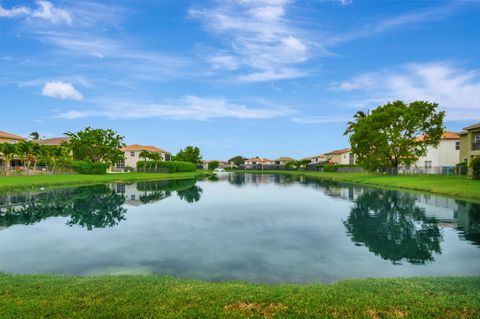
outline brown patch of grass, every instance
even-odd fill
[[[375,319],[380,319],[380,317],[377,311],[372,309],[368,309],[366,312],[366,313],[370,318]]]
[[[287,306],[279,303],[273,304],[275,303],[257,303],[239,302],[241,303],[229,304],[224,306],[224,311],[227,313],[240,313],[244,315],[248,315],[259,314],[266,318],[271,318],[287,309]]]
[[[477,310],[473,309],[463,308],[461,309],[446,309],[444,313],[445,314],[444,318],[459,318],[463,319],[472,318],[477,318],[478,314],[479,314]]]

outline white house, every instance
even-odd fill
[[[445,131],[442,136],[440,143],[437,147],[429,146],[427,148],[427,152],[425,156],[419,158],[415,165],[418,167],[426,168],[426,169],[434,167],[451,167],[456,165],[460,160],[460,137],[457,133],[449,131]],[[417,138],[420,139],[425,139],[424,135]]]
[[[351,164],[355,164],[355,158],[350,148],[345,148],[347,149],[335,150],[325,154],[326,157],[328,162],[336,164],[344,164],[342,165]]]

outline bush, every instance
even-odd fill
[[[212,161],[208,163],[208,169],[210,170],[214,170],[219,167],[219,162],[217,161]]]
[[[95,163],[87,161],[75,161],[72,163],[72,167],[74,171],[80,174],[106,174],[107,170],[108,169],[110,165],[106,163]]]
[[[182,172],[191,172],[196,171],[196,165],[192,163],[188,162],[178,161],[160,161],[162,162],[147,161],[146,164],[147,171],[150,170],[154,170],[156,166],[158,170],[159,169],[167,169],[169,173]],[[144,161],[138,161],[137,164],[137,171],[144,171]]]
[[[472,169],[472,175],[473,179],[480,179],[480,157],[475,157],[471,162],[470,166]]]
[[[124,169],[124,172],[134,172],[134,168],[130,166],[126,166]]]
[[[467,163],[465,162],[459,162],[461,163],[457,163],[456,166],[457,167],[467,167]]]

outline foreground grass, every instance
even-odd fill
[[[145,180],[179,179],[184,178],[194,178],[207,174],[202,171],[195,171],[197,172],[174,173],[125,173],[117,174],[95,175],[83,175],[79,174],[59,175],[47,175],[25,176],[0,176],[0,190],[10,190],[33,189],[41,187],[49,187],[73,185],[81,185],[114,182],[123,182]]]
[[[221,317],[232,318],[445,318],[477,318],[480,314],[480,277],[461,277],[374,279],[342,281],[332,285],[315,284],[301,285],[263,285],[243,283],[214,283],[155,276],[72,277],[41,275],[12,275],[0,274],[0,318],[217,318]]]
[[[428,175],[402,175],[396,176],[369,174],[370,173],[345,173],[323,172],[297,171],[243,171],[251,173],[274,173],[302,175],[334,180],[347,182],[358,183],[391,188],[407,189],[424,192],[428,192],[460,198],[480,201],[480,180],[473,180],[464,176]]]

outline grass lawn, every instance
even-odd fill
[[[245,171],[243,172],[268,173],[297,174],[340,181],[365,184],[391,188],[395,188],[406,189],[424,192],[429,192],[449,196],[477,201],[480,201],[480,180],[473,180],[464,176],[428,175],[401,175],[397,176],[379,175],[364,173],[344,173],[322,172],[298,171]]]
[[[100,175],[83,175],[79,174],[59,175],[47,175],[25,176],[0,176],[0,190],[17,190],[44,187],[50,187],[72,185],[80,185],[101,183],[121,181],[125,182],[129,181],[148,180],[177,179],[184,178],[193,178],[207,174],[203,171],[198,171],[194,172],[174,173],[124,173]]]
[[[369,318],[478,318],[480,314],[480,277],[463,277],[374,279],[342,281],[331,285],[318,284],[296,285],[264,285],[232,282],[214,283],[157,276],[70,277],[41,275],[12,275],[0,274],[0,318],[220,318]]]

